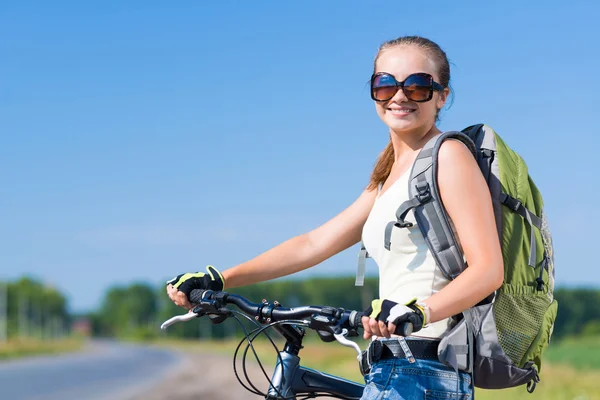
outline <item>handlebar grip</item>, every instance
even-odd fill
[[[405,337],[410,336],[413,331],[413,324],[410,322],[404,322],[396,327],[395,334]]]
[[[203,297],[205,291],[201,289],[193,289],[190,293],[189,300],[191,303],[198,304],[200,303]]]
[[[404,322],[396,327],[394,334],[399,335],[404,337],[412,335],[413,330],[413,324],[410,322]],[[368,316],[363,312],[352,312],[349,319],[351,327],[362,327],[362,320],[361,322],[363,316]]]
[[[362,317],[366,315],[365,314],[364,312],[359,312],[353,311],[350,315],[349,321],[351,326],[354,327],[362,327]]]

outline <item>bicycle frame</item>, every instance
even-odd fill
[[[351,400],[360,400],[364,389],[364,385],[308,368],[300,366],[300,358],[296,355],[291,354],[285,351],[281,351],[279,359],[273,375],[266,399],[273,400],[289,399],[301,394],[326,393],[342,397]]]

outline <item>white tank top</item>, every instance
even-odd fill
[[[366,249],[379,267],[379,283],[380,299],[388,299],[403,305],[416,297],[421,302],[446,286],[449,282],[443,275],[427,245],[423,236],[415,220],[413,210],[409,212],[405,220],[414,223],[411,228],[400,228],[394,227],[391,236],[391,247],[389,251],[384,248],[384,237],[386,225],[391,221],[396,221],[395,213],[400,205],[409,198],[408,191],[408,178],[410,174],[410,168],[383,193],[378,196],[363,228],[362,239]],[[431,324],[427,327],[415,333],[415,336],[438,338],[449,329],[450,319],[445,319]]]

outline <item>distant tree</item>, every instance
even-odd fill
[[[7,290],[8,307],[7,308],[8,330],[9,337],[20,335],[40,337],[52,337],[66,332],[70,321],[66,298],[60,291],[53,287],[28,277],[24,277],[8,283]]]
[[[600,307],[597,306],[600,304],[600,290],[589,288],[560,288],[555,291],[555,297],[559,303],[557,319],[556,319],[553,337],[558,338],[582,333],[585,326],[594,321],[600,321]]]
[[[151,285],[140,283],[135,283],[127,287],[121,287],[119,286],[108,289],[97,316],[96,325],[95,330],[101,335],[116,336],[121,337],[133,335],[141,329],[148,329],[156,320],[158,308],[157,301],[154,290]]]

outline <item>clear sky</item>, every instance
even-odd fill
[[[156,285],[178,273],[203,269],[207,263],[223,269],[252,257],[286,239],[320,225],[352,203],[366,185],[376,158],[388,140],[387,130],[376,115],[367,86],[377,48],[383,41],[407,34],[423,35],[439,43],[451,58],[454,102],[442,115],[441,130],[458,130],[479,121],[491,125],[528,163],[531,174],[544,196],[554,238],[558,285],[600,285],[597,252],[600,221],[598,163],[599,143],[597,121],[600,84],[600,6],[598,2],[517,1],[385,2],[313,1],[42,2],[4,1],[0,11],[0,279],[31,275],[60,288],[69,298],[71,309],[81,311],[96,307],[108,286],[142,280]],[[302,274],[354,274],[358,249],[354,247]],[[369,272],[374,275],[377,266],[370,262]]]

